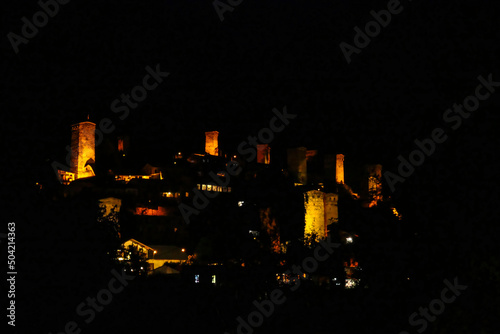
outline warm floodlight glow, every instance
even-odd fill
[[[217,131],[211,131],[209,132],[205,132],[206,139],[205,146],[205,152],[210,155],[217,156],[218,156],[219,151],[218,146],[218,136],[219,132]]]
[[[312,190],[305,193],[304,194],[305,219],[305,223],[304,236],[306,240],[313,236],[314,236],[316,240],[324,239],[326,236],[326,224],[325,220],[324,197],[324,193],[316,190]]]

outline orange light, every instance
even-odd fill
[[[183,252],[185,252],[185,249],[183,248],[180,250]]]

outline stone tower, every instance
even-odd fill
[[[329,193],[325,195],[325,218],[326,224],[327,226],[333,223],[338,223],[339,219],[338,208],[338,194],[334,193]]]
[[[327,235],[327,231],[325,217],[325,193],[315,190],[304,192],[305,223],[304,233],[304,237],[307,241],[314,234],[316,240],[324,239]]]
[[[205,152],[210,155],[217,156],[218,156],[219,152],[218,143],[218,138],[219,132],[217,131],[211,131],[209,132],[205,132],[206,139],[205,144]]]
[[[344,183],[344,155],[342,154],[337,154],[336,157],[336,182],[339,183]]]
[[[266,164],[270,164],[270,148],[268,144],[258,144],[257,147],[257,163]]]
[[[71,126],[72,133],[71,140],[71,172],[75,174],[75,179],[94,176],[95,175],[91,165],[95,163],[95,132],[96,124],[88,121],[84,121]]]

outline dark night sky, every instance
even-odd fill
[[[500,82],[500,45],[499,12],[492,1],[448,2],[440,5],[430,1],[402,1],[403,11],[392,18],[391,23],[347,64],[339,47],[341,41],[353,44],[354,26],[362,27],[372,19],[369,11],[385,9],[388,1],[257,1],[245,0],[220,21],[210,1],[73,1],[60,7],[59,13],[15,54],[6,36],[10,31],[20,35],[23,15],[30,18],[40,8],[35,1],[2,2],[0,10],[2,18],[1,33],[0,141],[2,146],[2,197],[7,209],[2,209],[2,221],[29,221],[23,211],[31,193],[25,186],[35,180],[34,173],[45,161],[64,160],[65,148],[70,142],[70,125],[89,117],[93,122],[109,116],[117,127],[116,133],[129,132],[136,145],[145,149],[145,155],[168,154],[175,150],[203,151],[203,131],[218,129],[223,147],[232,150],[241,141],[268,125],[272,109],[287,106],[288,111],[299,116],[272,142],[277,150],[301,145],[346,154],[346,164],[359,165],[373,161],[395,171],[399,154],[406,156],[414,147],[413,140],[429,136],[432,129],[443,125],[442,116],[445,110],[474,92],[480,75],[492,74]],[[462,125],[401,187],[399,197],[404,209],[425,233],[436,236],[453,235],[472,244],[492,242],[490,224],[495,216],[487,213],[498,201],[498,165],[495,160],[499,145],[497,130],[500,99],[499,91],[481,104],[479,110]],[[156,66],[171,74],[122,122],[110,109],[111,102],[143,81],[146,66]]]
[[[58,156],[69,141],[69,124],[84,119],[88,113],[95,122],[107,116],[136,135],[135,141],[163,149],[201,149],[204,130],[218,129],[221,133],[221,141],[234,145],[267,124],[273,107],[281,108],[285,106],[300,117],[277,140],[287,146],[302,145],[346,152],[363,160],[376,160],[389,163],[417,137],[424,136],[441,122],[441,114],[455,102],[459,102],[475,88],[478,75],[495,72],[498,52],[498,29],[492,27],[496,12],[485,5],[447,5],[438,8],[425,2],[402,3],[404,10],[358,55],[353,55],[352,64],[347,65],[338,45],[342,41],[352,44],[355,25],[362,26],[371,19],[369,11],[383,9],[387,3],[380,1],[367,4],[323,1],[311,6],[299,1],[260,3],[244,2],[232,12],[226,12],[224,21],[220,22],[210,2],[158,2],[138,3],[122,1],[99,4],[70,2],[26,45],[21,45],[19,54],[15,55],[6,38],[2,41],[3,61],[7,66],[3,74],[3,102],[9,111],[3,123],[14,124],[22,131],[36,135],[40,146],[33,153],[45,156]],[[146,66],[156,66],[172,74],[121,122],[110,109],[110,102],[142,82]],[[21,18],[37,11],[38,7],[34,2],[10,10],[4,17],[4,33],[21,31]]]

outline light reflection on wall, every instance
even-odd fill
[[[205,146],[205,152],[209,154],[214,156],[218,156],[219,152],[218,145],[218,136],[219,132],[217,131],[211,131],[209,132],[205,132],[206,139]]]
[[[304,193],[305,221],[304,237],[307,243],[311,237],[314,236],[314,239],[317,240],[326,238],[325,206],[324,205],[324,193],[316,190],[312,190]]]
[[[95,132],[96,124],[86,121],[72,125],[71,150],[71,172],[75,174],[75,179],[95,176],[93,169],[89,164],[93,164],[95,161]]]

